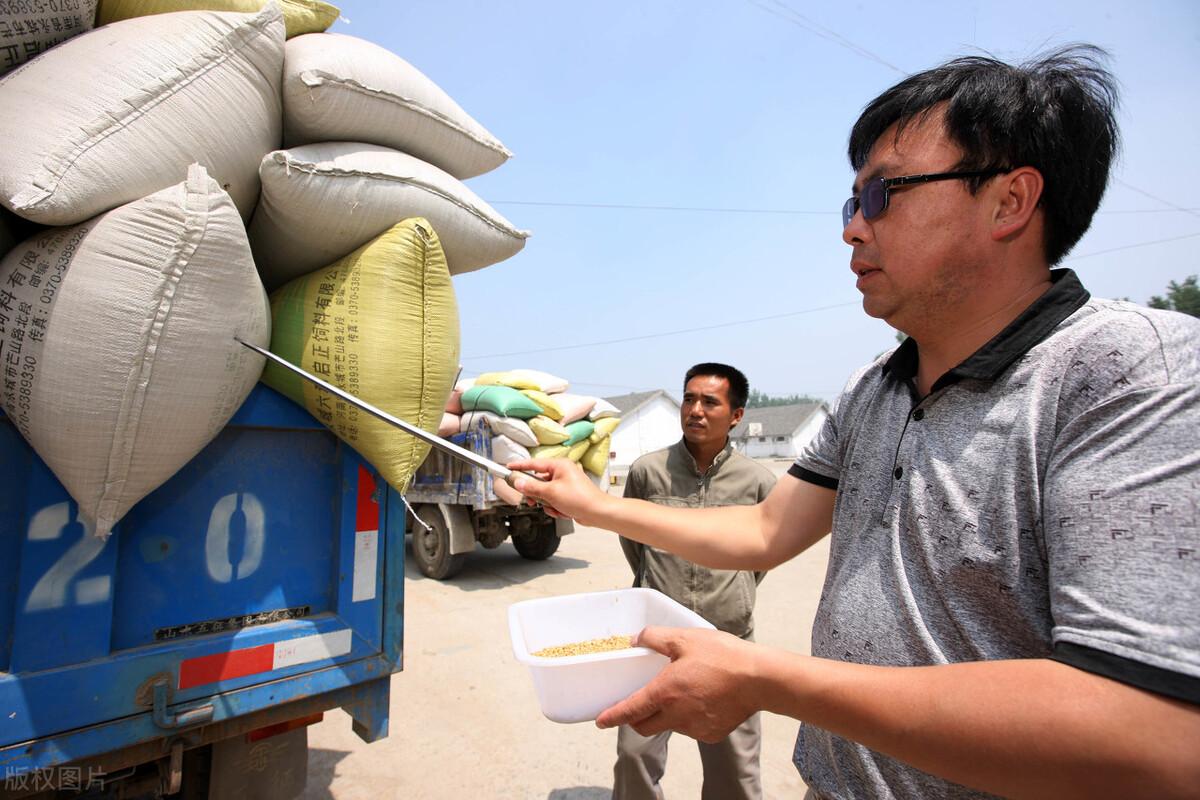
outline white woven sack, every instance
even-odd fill
[[[529,450],[505,435],[497,435],[492,437],[492,460],[500,464],[505,465],[512,462],[528,460],[530,456]]]
[[[488,411],[472,411],[462,415],[460,423],[460,432],[467,432],[482,423],[486,423],[495,434],[506,436],[516,443],[526,447],[536,447],[538,443],[536,436],[526,421],[517,418],[503,417]]]
[[[8,0],[0,3],[0,75],[14,68],[66,40],[91,29],[96,15],[97,0],[72,0],[68,2],[15,2]]]
[[[286,44],[283,89],[285,147],[325,141],[361,141],[395,148],[435,165],[461,180],[495,169],[512,155],[503,144],[467,113],[449,95],[407,61],[377,45],[345,34],[315,33],[293,38]]]
[[[588,415],[588,420],[595,421],[601,419],[619,417],[621,414],[620,410],[614,405],[606,400],[598,397],[595,404]]]
[[[261,163],[262,195],[248,231],[256,262],[269,290],[337,260],[407,217],[425,217],[440,237],[451,275],[473,271],[508,258],[521,250],[529,233],[516,228],[458,180],[438,168],[397,150],[363,143],[327,142],[268,153]]]
[[[278,7],[272,1],[259,14],[189,11],[122,20],[75,37],[0,80],[0,142],[0,203],[26,218],[49,225],[70,225],[173,184],[191,162],[205,164],[248,220],[258,196],[258,166],[263,154],[277,147],[281,137],[280,89],[284,27]]]
[[[5,358],[18,358],[21,371],[15,386],[4,385],[0,400],[7,415],[79,504],[81,517],[103,538],[136,502],[167,480],[209,442],[241,404],[260,376],[264,360],[236,342],[234,336],[265,347],[271,338],[268,301],[253,264],[240,217],[228,195],[197,164],[188,169],[187,180],[77,226],[46,231],[21,244],[0,261],[0,281],[13,295],[13,309],[26,308],[0,325],[0,346]]]

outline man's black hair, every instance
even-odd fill
[[[689,369],[685,376],[684,385],[685,391],[688,381],[697,376],[713,376],[726,379],[729,384],[729,401],[733,410],[744,408],[747,402],[749,393],[749,385],[746,376],[739,370],[729,365],[712,362],[698,364]]]
[[[1063,258],[1085,233],[1106,189],[1109,169],[1118,149],[1119,135],[1115,115],[1118,98],[1117,82],[1104,66],[1109,54],[1097,47],[1077,44],[1063,47],[1015,67],[990,57],[962,57],[906,78],[869,103],[852,129],[847,154],[856,173],[866,162],[872,146],[889,127],[898,122],[897,136],[909,122],[923,120],[937,105],[945,103],[945,125],[949,137],[965,154],[954,170],[1012,169],[1023,166],[1035,167],[1045,179],[1040,205],[1045,217],[1045,256],[1051,266]],[[977,192],[981,179],[973,180],[970,189]]]

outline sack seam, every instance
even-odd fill
[[[128,128],[158,105],[173,97],[202,77],[239,55],[255,38],[265,35],[267,26],[282,17],[275,3],[268,3],[258,15],[223,35],[209,47],[184,64],[172,68],[107,109],[101,109],[91,121],[80,126],[80,135],[69,140],[64,148],[46,155],[37,174],[31,177],[29,186],[12,198],[14,209],[33,210],[52,198],[61,183],[83,155],[109,137]]]
[[[381,89],[368,86],[352,79],[341,77],[319,69],[301,70],[298,77],[309,89],[317,88],[327,83],[355,93],[371,96],[401,107],[428,118],[449,128],[488,150],[510,159],[514,155],[497,139],[489,134],[486,138],[470,130],[446,114],[411,98]]]
[[[475,206],[460,199],[440,188],[421,179],[363,170],[355,170],[338,167],[329,167],[296,160],[285,151],[277,151],[271,154],[271,158],[287,170],[295,169],[308,174],[337,178],[365,178],[408,185],[445,199],[501,233],[516,239],[523,240],[529,238],[531,232],[513,227],[493,218]]]
[[[154,316],[142,335],[141,356],[131,366],[116,423],[105,474],[104,487],[97,506],[97,526],[109,528],[114,524],[129,476],[146,396],[163,332],[174,308],[175,294],[187,268],[205,236],[211,211],[206,171],[198,165],[191,165],[184,187],[183,214],[183,230],[172,248],[162,269],[163,279],[160,284]]]

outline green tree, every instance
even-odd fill
[[[751,388],[746,406],[749,408],[771,407],[804,403],[823,402],[819,399],[805,395],[795,394],[773,397]]]
[[[1178,311],[1196,317],[1200,317],[1200,287],[1197,275],[1190,275],[1181,283],[1174,281],[1169,282],[1166,297],[1154,296],[1149,300],[1148,305],[1153,308]]]

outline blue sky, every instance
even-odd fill
[[[516,154],[506,165],[467,183],[514,224],[533,231],[524,251],[509,261],[454,279],[460,305],[464,375],[514,367],[540,368],[569,378],[578,392],[605,395],[662,387],[678,396],[682,374],[694,361],[719,360],[740,366],[757,389],[773,394],[805,393],[833,399],[852,370],[895,344],[893,330],[863,314],[841,236],[839,210],[853,178],[844,156],[847,132],[865,103],[902,77],[957,55],[982,51],[1018,60],[1056,44],[1085,40],[1108,49],[1122,89],[1122,156],[1094,225],[1067,260],[1094,294],[1144,300],[1200,269],[1200,200],[1191,189],[1200,184],[1200,2],[884,2],[804,3],[799,0],[647,0],[629,3],[443,0],[436,3],[345,0],[335,32],[364,37],[393,51],[427,74]]]

